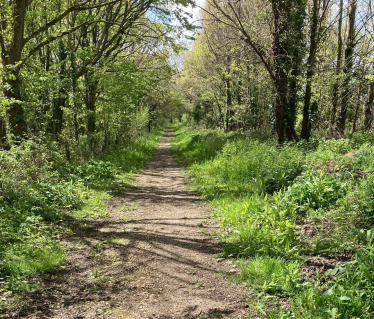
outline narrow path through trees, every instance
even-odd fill
[[[232,274],[237,270],[227,261],[218,261],[213,254],[220,251],[211,236],[215,229],[214,223],[209,217],[210,211],[193,192],[186,189],[180,169],[171,154],[170,141],[169,129],[161,142],[155,154],[146,167],[142,175],[137,178],[137,186],[129,189],[108,201],[110,216],[97,220],[88,220],[86,224],[76,226],[76,235],[64,244],[70,249],[67,263],[56,272],[39,279],[46,289],[28,295],[25,303],[19,306],[13,316],[32,318],[123,318],[131,319],[148,318],[178,319],[187,318],[243,318],[247,313],[245,306],[246,293],[244,288],[238,284],[227,281],[225,274]]]

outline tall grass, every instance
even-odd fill
[[[257,318],[374,318],[374,184],[373,137],[365,134],[356,134],[351,139],[329,140],[314,140],[309,143],[291,143],[280,147],[271,142],[254,140],[238,134],[233,138],[217,131],[193,131],[187,128],[176,127],[173,142],[174,153],[187,164],[195,187],[215,208],[215,215],[223,230],[219,236],[223,246],[223,256],[237,258],[241,273],[240,279],[247,283],[249,288],[251,313]],[[208,143],[210,148],[205,157],[203,149]],[[219,141],[215,146],[212,136],[219,136]],[[197,161],[192,157],[198,155]]]

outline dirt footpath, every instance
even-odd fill
[[[128,189],[108,202],[110,217],[89,221],[83,225],[77,225],[76,235],[65,244],[70,251],[66,264],[55,273],[43,277],[40,281],[46,289],[28,295],[24,303],[19,305],[8,317],[47,318],[117,318],[138,319],[149,318],[153,319],[214,318],[243,318],[248,314],[245,305],[246,293],[244,287],[233,282],[228,282],[225,275],[234,273],[236,269],[226,260],[218,261],[214,255],[219,252],[217,245],[210,235],[217,230],[209,216],[211,212],[203,203],[196,194],[186,189],[180,169],[171,154],[170,141],[170,133],[167,132],[156,152],[141,175],[136,179],[136,187]]]

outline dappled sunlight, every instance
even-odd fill
[[[70,253],[67,264],[40,281],[45,285],[57,285],[59,290],[44,290],[44,297],[40,299],[40,292],[29,293],[27,297],[28,307],[23,307],[19,315],[39,318],[56,317],[93,318],[105,312],[104,318],[110,318],[124,314],[138,318],[196,318],[201,315],[212,316],[225,315],[226,319],[245,315],[245,294],[237,284],[227,282],[224,275],[237,272],[230,263],[218,262],[214,255],[220,252],[218,245],[211,237],[217,228],[209,218],[210,208],[201,206],[202,202],[195,193],[186,189],[178,166],[170,152],[170,133],[167,132],[154,156],[136,181],[136,187],[130,188],[107,201],[109,216],[97,219],[71,220],[72,229],[76,235],[63,241]]]

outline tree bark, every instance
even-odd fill
[[[371,81],[370,83],[369,90],[368,99],[365,105],[365,112],[364,125],[364,129],[367,131],[371,129],[373,118],[373,112],[374,92],[374,81]]]
[[[151,103],[149,103],[148,112],[149,116],[148,121],[148,130],[149,134],[151,132],[154,118],[154,114],[153,114],[155,110],[155,106]]]
[[[349,26],[347,43],[345,51],[345,60],[343,72],[344,77],[343,82],[343,93],[340,111],[339,112],[336,125],[336,129],[340,136],[344,136],[344,134],[346,123],[347,111],[349,102],[351,95],[351,88],[350,84],[352,77],[353,59],[353,55],[356,44],[355,41],[355,24],[357,4],[357,0],[351,0],[349,18]]]
[[[231,131],[233,127],[232,128],[231,118],[233,114],[232,113],[232,88],[231,81],[230,79],[226,79],[226,132],[230,132]]]
[[[86,118],[87,124],[86,128],[87,134],[89,140],[89,144],[90,152],[94,150],[94,135],[96,127],[96,105],[97,95],[98,81],[94,77],[93,71],[86,73],[86,90],[85,103],[87,112],[87,116]]]
[[[306,82],[306,86],[304,98],[303,118],[301,135],[301,139],[309,140],[310,135],[310,106],[312,94],[312,81],[314,76],[315,70],[315,65],[317,49],[318,39],[318,26],[319,0],[313,0],[313,9],[310,34],[310,42],[309,53],[307,63]]]
[[[0,147],[6,145],[6,123],[5,119],[1,117],[0,120]]]
[[[285,28],[286,7],[287,5],[285,1],[272,0],[273,22],[273,26],[274,30],[272,47],[274,56],[275,80],[274,112],[275,118],[275,128],[279,143],[283,143],[285,139],[285,125],[284,120],[285,114],[285,107],[287,100],[287,90],[288,82],[287,75],[284,68],[285,66],[285,60],[287,54],[281,40],[285,37],[286,27]]]
[[[337,58],[336,71],[335,73],[336,77],[335,82],[333,88],[333,97],[332,106],[331,123],[332,127],[335,127],[337,108],[338,110],[338,105],[340,94],[340,80],[339,76],[341,72],[342,58],[342,51],[343,47],[342,32],[343,10],[343,0],[340,0],[339,18],[338,25],[338,39]]]
[[[26,131],[26,123],[24,117],[24,111],[21,102],[21,96],[19,78],[19,70],[12,70],[10,77],[3,79],[3,94],[4,98],[10,101],[10,106],[7,107],[6,112],[8,119],[8,126],[6,130],[6,134],[11,134],[17,140],[21,139],[25,135]]]
[[[52,120],[51,126],[52,128],[52,132],[55,136],[56,140],[58,140],[60,134],[61,134],[63,126],[63,117],[64,113],[63,109],[66,105],[67,101],[67,90],[65,86],[64,80],[67,76],[66,71],[66,60],[68,57],[68,53],[64,44],[60,41],[59,50],[59,62],[61,65],[59,72],[60,81],[61,85],[58,91],[58,97],[53,101]]]
[[[357,122],[358,118],[358,113],[360,105],[360,101],[358,100],[356,103],[355,114],[354,116],[352,130],[351,135],[353,135],[356,131]]]
[[[284,142],[285,138],[284,111],[284,107],[286,103],[287,97],[287,77],[283,77],[278,80],[275,85],[274,107],[275,125],[275,130],[278,138],[278,142],[281,144]]]
[[[12,30],[11,39],[8,46],[6,46],[6,41],[2,39],[3,48],[2,49],[3,76],[2,80],[3,88],[3,94],[4,98],[10,101],[10,105],[6,108],[6,113],[8,120],[8,128],[1,130],[0,137],[3,142],[9,132],[14,138],[19,139],[23,137],[26,132],[26,126],[23,108],[21,102],[21,97],[19,77],[21,56],[24,44],[24,39],[23,39],[25,23],[25,16],[29,0],[13,0],[12,25]],[[5,122],[3,118],[1,125],[4,127]]]
[[[295,128],[296,118],[297,96],[298,85],[298,81],[297,76],[298,78],[299,73],[296,69],[291,79],[289,79],[288,98],[286,106],[285,115],[286,136],[289,141],[293,140],[294,141],[299,141]]]

